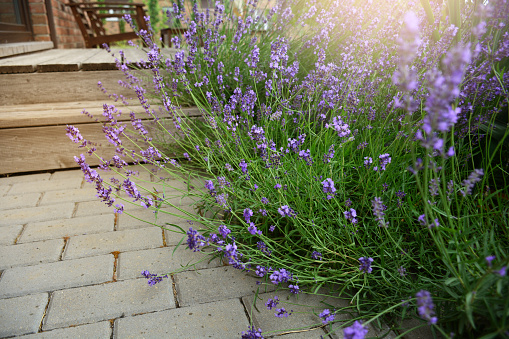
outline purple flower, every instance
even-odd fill
[[[371,273],[372,271],[371,265],[374,260],[374,259],[370,257],[366,258],[367,257],[363,257],[359,258],[360,265],[359,268],[360,271],[366,273]]]
[[[157,276],[156,274],[152,274],[147,270],[141,272],[141,275],[147,279],[148,279],[147,283],[149,284],[147,285],[153,286],[163,280],[163,278],[167,278],[167,276]]]
[[[279,300],[278,296],[275,296],[274,299],[268,299],[268,300],[265,304],[268,310],[272,310],[274,308],[279,304]]]
[[[345,216],[346,219],[351,221],[353,224],[357,223],[357,219],[355,217],[357,216],[356,211],[355,209],[351,208],[352,209],[343,212]]]
[[[334,144],[332,144],[329,148],[328,153],[324,154],[323,158],[323,162],[326,163],[330,163],[330,162],[333,158],[335,153],[334,148]]]
[[[266,197],[262,197],[261,200],[262,203],[264,204],[268,204],[269,202],[269,201]]]
[[[269,228],[269,231],[272,232],[275,230],[275,225],[271,225]]]
[[[289,313],[287,312],[285,308],[279,308],[281,309],[276,309],[276,311],[275,316],[279,318],[288,317]]]
[[[295,211],[294,211],[287,205],[282,205],[278,210],[279,214],[283,217],[287,216],[291,217],[295,217],[296,215]]]
[[[332,128],[336,131],[338,136],[341,137],[345,137],[349,136],[351,132],[349,129],[349,125],[343,122],[341,116],[336,116],[338,117],[333,117],[332,122],[332,124],[326,124],[325,127],[328,128]]]
[[[405,269],[402,265],[399,269],[398,267],[398,272],[402,277],[406,276],[406,267]]]
[[[274,189],[280,189],[282,186],[283,185],[277,184],[274,186]]]
[[[507,266],[503,266],[500,270],[496,271],[495,271],[499,276],[504,277],[506,276],[506,272]]]
[[[269,256],[271,255],[272,251],[270,251],[267,247],[267,246],[263,241],[259,241],[258,243],[257,241],[257,248],[261,250],[261,252]]]
[[[330,322],[334,321],[335,317],[335,314],[331,313],[329,309],[324,309],[319,315],[319,316],[322,320],[322,322],[324,325],[329,323]]]
[[[378,197],[375,197],[372,201],[373,212],[376,217],[377,222],[378,222],[380,227],[388,227],[389,223],[384,220],[384,217],[385,213],[383,212],[386,208],[386,207],[383,203],[382,199]]]
[[[253,235],[259,234],[257,235],[262,235],[262,231],[258,230],[254,223],[250,222],[250,226],[248,226],[248,232]]]
[[[311,166],[313,164],[313,160],[311,156],[310,151],[309,149],[305,150],[300,150],[299,153],[299,157],[304,160],[305,160],[307,165]]]
[[[248,164],[246,163],[244,159],[240,159],[242,160],[240,161],[239,165],[241,169],[243,174],[247,174],[248,170],[247,169]]]
[[[364,339],[367,334],[369,330],[362,325],[362,322],[356,321],[355,321],[352,326],[348,327],[343,330],[344,339]]]
[[[243,331],[241,334],[242,334],[242,339],[264,339],[264,337],[262,335],[262,331],[261,329],[255,330],[255,327],[253,326],[248,328],[250,329],[246,332]]]
[[[321,253],[317,251],[313,251],[311,257],[312,259],[317,260],[322,260],[322,255]]]
[[[331,178],[328,178],[322,182],[323,188],[322,187],[323,192],[327,194],[327,198],[328,200],[332,199],[335,194],[336,190],[334,186],[334,183]]]
[[[187,242],[189,250],[190,248],[194,252],[200,251],[200,248],[206,245],[207,241],[204,236],[201,235],[196,231],[191,226],[187,232],[188,237]]]
[[[253,211],[251,209],[247,208],[245,209],[244,210],[243,215],[246,222],[247,223],[251,222],[250,221],[250,217],[254,216],[253,215]]]
[[[488,265],[488,267],[492,268],[490,267],[492,267],[492,262],[495,258],[496,260],[496,256],[492,255],[488,256],[485,259]]]
[[[462,195],[464,196],[472,194],[472,191],[474,186],[477,182],[481,181],[481,179],[484,174],[483,169],[475,169],[469,176],[466,180],[464,180],[462,184],[465,189],[464,191],[461,191]]]
[[[373,162],[373,161],[371,157],[364,157],[364,166],[367,168],[371,167],[370,166]]]
[[[295,294],[299,294],[300,290],[299,292],[299,287],[296,283],[295,285],[291,284],[287,287],[289,287],[291,293]]]
[[[230,232],[231,234],[231,230],[230,230],[225,226],[227,225],[220,225],[218,228],[219,233],[224,237],[222,238],[226,238],[227,237]]]
[[[419,315],[422,319],[426,320],[431,324],[436,324],[438,319],[434,315],[434,307],[433,301],[430,292],[423,290],[416,293],[416,295]]]
[[[279,270],[274,270],[274,272],[270,275],[270,279],[273,284],[277,285],[282,282],[286,282],[290,280],[291,280],[293,275],[285,269],[281,269]]]
[[[263,277],[268,273],[269,269],[267,267],[258,265],[256,267],[255,274],[259,277]]]
[[[233,171],[234,170],[232,166],[228,163],[227,164],[226,162],[225,167],[228,171]]]
[[[84,139],[83,138],[79,131],[76,127],[69,125],[67,125],[66,130],[67,133],[65,134],[73,141],[71,142],[78,143],[83,142]]]
[[[387,165],[390,163],[391,163],[391,158],[389,154],[387,153],[379,156],[379,161],[380,167],[379,169],[376,165],[373,169],[373,170],[378,171],[378,170],[383,171],[385,170]]]

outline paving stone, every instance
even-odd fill
[[[98,339],[110,339],[112,330],[111,325],[109,321],[105,321],[96,323],[78,326],[60,329],[51,330],[51,331],[44,332],[22,336],[19,338],[28,339],[80,339],[78,338],[87,339],[91,338]]]
[[[166,208],[156,214],[155,215],[154,210],[145,209],[141,209],[133,211],[128,211],[129,215],[127,213],[123,213],[118,217],[117,228],[118,230],[141,228],[146,227],[153,226],[152,223],[163,226],[167,223],[179,224],[186,223],[185,219],[184,219],[164,213],[164,211],[170,211]]]
[[[101,214],[114,214],[114,208],[108,206],[103,202],[96,199],[94,200],[96,201],[77,202],[77,209],[74,217],[79,217],[96,215]]]
[[[222,300],[246,296],[255,292],[259,286],[256,284],[257,278],[240,271],[230,266],[226,267],[207,269],[196,271],[188,271],[176,274],[175,277],[178,299],[181,306],[188,306]],[[272,290],[275,288],[267,286]]]
[[[254,295],[250,295],[242,298],[243,302],[246,307],[248,313],[252,314],[254,327],[260,328],[264,331],[275,331],[285,332],[291,330],[316,327],[322,325],[321,319],[313,313],[319,314],[326,308],[332,308],[326,304],[331,304],[338,308],[345,307],[349,305],[347,301],[343,301],[329,297],[312,295],[302,293],[297,296],[291,294],[288,290],[265,293],[259,293],[255,308],[253,308]],[[265,304],[269,298],[273,298],[277,295],[280,300],[278,308],[284,307],[289,313],[292,309],[294,313],[288,317],[280,318],[275,317],[276,309],[268,310]],[[309,332],[314,334],[308,337],[318,337],[325,334],[321,331],[316,330]],[[347,319],[351,318],[346,315],[337,315],[335,320]]]
[[[29,183],[45,181],[49,180],[51,173],[41,173],[39,174],[25,175],[6,177],[0,178],[0,186],[3,185],[8,185],[20,183],[25,183],[29,182]]]
[[[122,280],[136,278],[140,277],[142,271],[147,270],[153,273],[160,274],[164,274],[178,270],[183,266],[203,260],[195,265],[188,268],[189,270],[211,268],[222,266],[221,261],[217,258],[213,260],[211,255],[203,252],[194,252],[186,248],[185,244],[175,249],[175,247],[168,247],[145,250],[138,251],[126,252],[120,254],[117,269],[118,280]]]
[[[0,270],[20,266],[35,265],[37,264],[58,261],[64,245],[64,239],[56,239],[54,240],[49,240],[24,244],[19,244],[7,246],[0,246]]]
[[[40,222],[27,224],[23,233],[17,243],[24,243],[50,239],[62,238],[67,236],[71,236],[93,234],[104,232],[109,232],[114,230],[114,215],[103,215],[91,216]]]
[[[74,178],[69,178],[65,179],[52,181],[48,180],[33,182],[28,182],[14,183],[8,194],[10,195],[15,194],[19,194],[35,192],[42,192],[59,190],[70,189],[75,189],[80,188],[82,182]]]
[[[63,202],[76,202],[93,201],[97,201],[98,199],[96,196],[97,193],[95,189],[91,187],[86,188],[55,191],[51,191],[44,193],[43,197],[39,205],[57,204]]]
[[[11,186],[12,185],[1,185],[0,183],[0,197],[5,195],[10,190]]]
[[[156,228],[142,228],[144,229],[127,230],[71,237],[64,254],[64,260],[79,258],[103,254],[117,251],[122,252],[161,247],[163,246],[161,230]]]
[[[42,294],[37,294],[8,299],[0,299],[0,337],[4,337],[34,333],[38,331],[48,300],[48,293],[40,293]]]
[[[30,294],[38,292],[46,292],[75,287],[101,283],[111,281],[113,276],[114,260],[114,256],[110,254],[101,256],[71,260],[62,261],[51,263],[25,267],[18,267],[4,271],[0,284],[0,297],[6,298]]]
[[[43,327],[45,330],[89,323],[125,316],[130,316],[141,313],[159,311],[176,307],[172,291],[171,282],[166,279],[154,286],[148,286],[146,278],[138,279],[64,290],[52,293],[51,301]]]
[[[180,338],[184,339],[193,338],[199,339],[206,338],[241,338],[241,332],[248,329],[249,323],[242,306],[237,298],[228,300],[205,304],[197,306],[175,309],[131,317],[117,319],[114,326],[114,330],[115,338],[119,339],[136,338]]]
[[[0,228],[0,246],[3,245],[13,245],[16,238],[17,238],[21,231],[23,227],[22,225],[13,225],[11,226],[7,226]]]
[[[420,339],[430,339],[435,338],[432,331],[430,326],[428,326],[424,320],[416,318],[409,319],[405,319],[398,324],[403,329],[399,332],[403,333],[412,328],[418,328],[405,335],[405,338]],[[443,338],[438,332],[437,334],[438,338]],[[421,325],[426,324],[425,327]]]
[[[57,206],[44,206],[25,208],[21,208],[12,210],[0,211],[0,226],[9,226],[15,224],[23,224],[31,222],[35,222],[68,218],[70,218],[74,210],[75,204],[73,203],[62,203]]]
[[[79,180],[82,182],[84,181],[84,175],[82,171],[80,170],[67,170],[63,171],[57,171],[53,173],[52,174],[49,180],[53,181],[60,180],[72,179]]]
[[[0,198],[0,210],[4,210],[20,208],[25,207],[35,207],[42,193],[28,193],[26,194],[12,195],[8,195]]]

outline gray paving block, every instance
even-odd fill
[[[64,171],[57,171],[53,173],[52,174],[49,180],[53,181],[60,180],[73,179],[77,180],[84,181],[84,175],[82,171],[80,170],[66,170]]]
[[[54,240],[49,240],[24,244],[20,244],[5,246],[0,246],[0,270],[20,266],[34,265],[51,262],[58,261],[64,245],[64,239],[56,239]]]
[[[0,186],[3,185],[8,185],[20,183],[24,183],[31,182],[29,183],[45,181],[49,180],[51,173],[39,173],[41,174],[23,175],[15,176],[0,178]]]
[[[109,321],[102,321],[102,322],[66,328],[53,330],[39,333],[22,336],[19,338],[28,339],[80,339],[78,338],[87,339],[110,339],[112,330],[111,325]]]
[[[194,338],[198,339],[207,338],[241,338],[241,332],[248,329],[249,323],[242,306],[238,299],[231,299],[229,300],[215,302],[192,307],[187,307],[137,316],[117,319],[114,326],[114,336],[116,339],[139,338]]]
[[[8,195],[0,198],[0,210],[5,210],[26,207],[35,207],[42,193],[28,193],[26,194],[12,195]]]
[[[0,337],[4,337],[27,334],[34,333],[38,331],[48,300],[48,293],[40,293],[42,294],[37,294],[8,299],[0,299]]]
[[[114,265],[114,256],[110,254],[101,256],[63,261],[33,266],[19,267],[8,269],[4,272],[0,281],[0,298],[6,298],[30,294],[38,292],[46,292],[81,286],[106,282],[112,280]]]
[[[43,206],[0,211],[0,226],[6,226],[16,224],[23,224],[31,222],[35,222],[68,218],[70,218],[74,210],[75,204],[73,203],[62,203],[55,206]]]
[[[93,234],[105,232],[109,232],[114,230],[114,215],[100,215],[74,218],[32,223],[27,224],[18,242],[19,243],[24,243],[50,239],[62,238],[67,236],[71,236]]]
[[[8,193],[9,195],[16,194],[20,194],[34,192],[42,192],[59,190],[68,189],[76,189],[81,187],[81,181],[74,178],[68,178],[64,179],[52,181],[48,180],[33,182],[22,182],[13,184],[12,187]]]
[[[186,222],[181,218],[165,213],[166,209],[158,212],[156,216],[155,211],[150,209],[137,209],[139,210],[128,211],[129,214],[123,213],[118,217],[117,228],[119,230],[140,228],[152,226],[155,224],[163,226],[167,223],[174,223],[176,224]]]
[[[17,238],[21,231],[23,227],[22,225],[14,225],[10,226],[0,227],[0,246],[3,245],[13,245],[16,238]]]
[[[259,286],[256,284],[257,278],[229,266],[225,267],[207,269],[196,271],[188,271],[181,273],[175,275],[176,286],[179,303],[182,306],[187,306],[240,297],[254,294]],[[268,285],[268,288],[272,289],[274,288]],[[262,290],[266,287],[259,287]]]
[[[218,267],[222,265],[221,261],[217,258],[208,263],[213,258],[210,254],[199,252],[194,252],[186,248],[185,244],[175,249],[175,247],[168,247],[145,250],[138,251],[126,252],[120,254],[117,269],[118,280],[137,278],[140,277],[142,271],[146,270],[156,274],[165,274],[179,269],[183,266],[203,260],[188,269],[201,269]]]
[[[279,331],[274,333],[286,332],[290,330],[294,330],[306,328],[313,328],[322,325],[322,321],[317,315],[327,308],[333,310],[329,305],[333,305],[337,308],[341,307],[345,307],[349,305],[347,301],[343,301],[329,297],[312,295],[302,293],[297,296],[293,295],[288,290],[276,291],[278,292],[260,293],[258,296],[255,307],[253,305],[254,295],[247,296],[242,299],[248,313],[252,314],[254,327],[263,329],[261,331]],[[289,312],[293,309],[293,313],[287,317],[279,318],[275,316],[276,309],[268,310],[265,304],[269,298],[273,299],[276,295],[280,300],[279,304],[276,308],[284,308]],[[335,320],[349,319],[348,315],[337,315]],[[312,331],[308,333],[320,333],[313,337],[318,337],[325,334],[320,331]]]
[[[91,187],[85,188],[54,191],[45,192],[43,196],[39,205],[44,205],[55,204],[63,202],[76,202],[93,201],[97,201],[98,198],[96,196],[97,193],[95,189]]]
[[[1,185],[1,182],[0,185],[0,197],[5,195],[6,194],[7,194],[11,187],[11,185]]]
[[[77,202],[77,209],[74,217],[79,217],[96,215],[101,214],[114,214],[114,207],[109,207],[103,202],[96,199],[93,201]]]
[[[141,313],[159,311],[176,307],[171,286],[171,282],[166,279],[154,286],[148,286],[146,278],[137,279],[58,291],[52,293],[51,301],[43,327],[46,330],[101,321],[124,316],[130,316]]]
[[[434,338],[434,336],[430,326],[424,320],[416,318],[412,318],[410,319],[404,319],[402,322],[401,320],[399,326],[403,329],[399,332],[403,333],[410,329],[415,328],[416,329],[407,334],[404,338],[421,339],[430,339]],[[438,337],[441,338],[441,336]]]
[[[163,246],[162,233],[160,229],[151,227],[153,228],[147,228],[103,233],[79,236],[71,237],[64,254],[64,260],[99,255],[116,251],[123,252],[154,248]]]

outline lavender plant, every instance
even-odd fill
[[[201,226],[184,230],[181,225],[156,225],[182,234],[190,251],[211,247],[215,256],[236,268],[260,277],[260,285],[276,285],[278,289],[289,289],[292,295],[323,292],[323,287],[331,287],[333,297],[349,299],[351,307],[337,309],[327,308],[316,314],[317,326],[326,325],[330,334],[344,327],[344,337],[363,338],[381,317],[397,331],[402,317],[418,317],[435,333],[447,337],[509,337],[508,222],[508,163],[503,161],[509,132],[494,130],[500,115],[507,111],[509,78],[505,72],[509,53],[509,37],[505,21],[509,14],[509,3],[491,0],[489,5],[468,3],[450,19],[441,15],[446,8],[438,2],[424,7],[414,2],[350,1],[328,3],[278,2],[262,16],[253,2],[248,2],[244,18],[224,17],[225,5],[218,0],[214,13],[194,13],[195,20],[176,13],[189,27],[183,38],[175,37],[173,42],[182,49],[166,60],[148,32],[138,32],[149,47],[146,61],[138,64],[152,75],[152,83],[145,84],[120,62],[126,78],[120,83],[133,89],[148,120],[141,121],[133,109],[130,125],[117,121],[115,107],[104,105],[106,139],[117,149],[115,157],[101,160],[100,169],[117,172],[124,180],[108,181],[86,163],[85,155],[76,158],[88,181],[95,185],[100,198],[119,213],[127,213],[126,203],[138,205],[161,214],[169,214]],[[153,169],[159,189],[133,178],[127,162]],[[169,198],[171,194],[197,199],[200,213],[185,211]],[[93,143],[83,138],[75,127],[68,126],[68,136],[99,158]],[[265,305],[276,310],[275,317],[292,317],[291,313],[276,296]],[[192,119],[180,108],[190,102],[201,110],[202,119]],[[174,272],[143,273],[151,286]],[[251,326],[242,337],[261,338],[263,331]],[[340,324],[340,313],[359,314],[352,322]],[[172,187],[167,177],[186,182],[185,189]],[[462,21],[461,36],[452,23]],[[266,20],[269,31],[257,32]]]

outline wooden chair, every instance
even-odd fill
[[[72,0],[66,5],[71,7],[72,12],[85,40],[86,48],[92,48],[107,43],[139,38],[134,32],[130,32],[107,35],[103,26],[102,19],[107,18],[121,18],[126,14],[130,14],[138,29],[142,29],[149,30],[144,19],[145,13],[143,8],[144,4],[136,3],[87,2],[82,3],[78,3]]]

